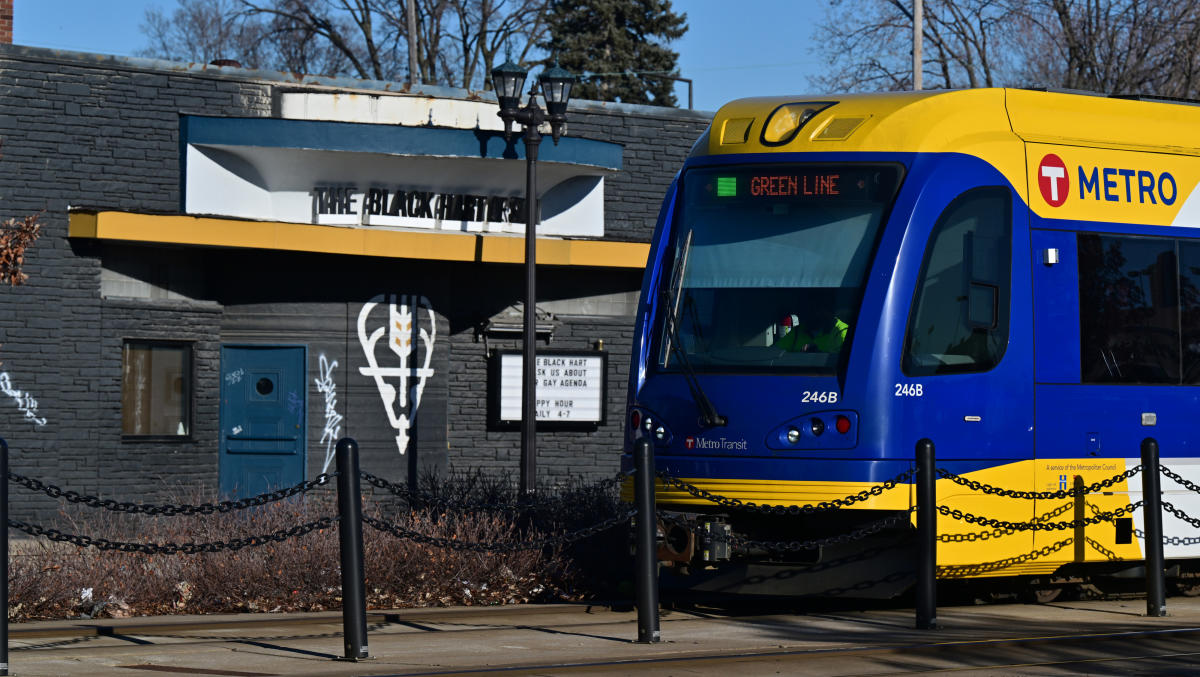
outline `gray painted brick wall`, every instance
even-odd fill
[[[101,299],[100,272],[106,253],[140,251],[117,243],[67,239],[67,206],[175,214],[180,208],[179,115],[270,116],[278,92],[342,87],[377,93],[388,85],[210,68],[0,45],[0,219],[41,213],[44,234],[27,256],[28,284],[0,290],[0,363],[9,387],[35,397],[42,427],[23,415],[15,399],[0,392],[0,434],[12,447],[12,470],[81,491],[124,500],[162,501],[179,498],[180,486],[212,489],[216,486],[220,346],[246,324],[246,305],[231,316],[225,303],[241,303],[223,291],[194,302]],[[450,469],[481,468],[517,477],[520,433],[487,428],[487,350],[518,347],[516,341],[481,340],[476,329],[492,315],[520,299],[518,266],[502,272],[508,282],[498,286],[476,267],[447,265],[442,279],[410,280],[399,290],[380,283],[333,291],[319,302],[340,304],[343,321],[375,292],[428,294],[438,313],[445,351],[438,359],[447,381],[431,391],[418,418],[419,435],[434,445],[447,444]],[[623,144],[624,170],[606,180],[606,239],[648,242],[664,190],[709,118],[703,113],[584,102],[572,106],[568,134]],[[591,431],[549,433],[539,436],[539,461],[545,482],[610,476],[618,467],[632,326],[631,317],[560,316],[551,347],[587,350],[600,338],[609,354],[608,424]],[[193,341],[193,441],[177,443],[120,441],[121,343],[126,337]],[[16,489],[12,494],[14,517],[46,517],[58,510],[55,502]],[[310,377],[321,346],[348,355],[358,348],[348,326],[340,339],[310,332]],[[321,404],[309,393],[309,456],[319,455]],[[637,275],[627,273],[604,288],[638,289]],[[336,276],[353,277],[360,264],[338,259]],[[305,260],[279,255],[281,269],[305,270]],[[379,409],[366,393],[358,410]],[[183,249],[201,267],[207,254]],[[352,433],[362,423],[348,416],[344,429]],[[393,264],[381,258],[371,265],[384,269]]]

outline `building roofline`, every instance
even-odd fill
[[[348,91],[388,95],[413,96],[495,102],[495,95],[489,91],[479,91],[432,85],[420,85],[410,90],[404,83],[302,74],[270,70],[219,66],[195,62],[180,62],[151,58],[103,54],[12,44],[0,44],[0,57],[39,62],[55,62],[88,67],[157,72],[164,74],[181,74],[232,81],[263,83],[285,88],[292,87],[299,89]],[[580,112],[609,112],[627,115],[707,121],[712,120],[712,112],[655,106],[584,100],[573,100],[568,109]]]

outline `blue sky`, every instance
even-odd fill
[[[688,13],[688,35],[671,45],[680,55],[681,76],[693,79],[694,106],[702,110],[714,110],[727,100],[747,96],[806,93],[811,90],[807,77],[819,70],[820,61],[808,48],[812,26],[824,17],[825,0],[674,0],[675,11]],[[96,53],[130,55],[146,45],[140,29],[146,8],[159,7],[168,10],[176,6],[175,0],[15,0],[14,43]],[[676,88],[680,105],[686,105],[687,89],[682,83]]]

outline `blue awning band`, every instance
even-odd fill
[[[385,154],[390,155],[452,157],[497,159],[525,159],[525,150],[519,129],[514,131],[511,141],[506,142],[502,131],[402,126],[398,125],[266,118],[236,118],[183,115],[180,123],[183,144],[305,149]],[[594,140],[564,137],[555,146],[548,137],[540,147],[538,161],[591,166],[612,170],[621,170],[623,147],[619,144]]]

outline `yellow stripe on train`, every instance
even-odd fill
[[[1081,528],[1018,531],[990,525],[986,521],[1021,523],[1035,521],[1045,524],[1063,523],[1131,507],[1128,483],[1123,478],[1101,491],[1078,498],[1025,499],[985,493],[943,478],[937,481],[938,504],[951,512],[983,519],[984,525],[944,514],[937,515],[939,578],[959,578],[1020,575],[1049,575],[1067,563],[1138,560],[1143,554],[1130,526],[1107,521]],[[1087,486],[1122,475],[1126,467],[1125,459],[1088,459],[1021,460],[964,474],[963,479],[1012,491],[1050,492],[1074,488],[1076,476]],[[686,483],[715,496],[763,505],[815,505],[867,491],[883,483],[680,478]],[[855,510],[908,510],[915,500],[914,484],[902,484],[844,508]],[[656,483],[656,502],[660,508],[688,511],[704,506],[721,511],[720,505],[675,486]],[[632,480],[627,481],[621,494],[624,500],[632,500]]]

